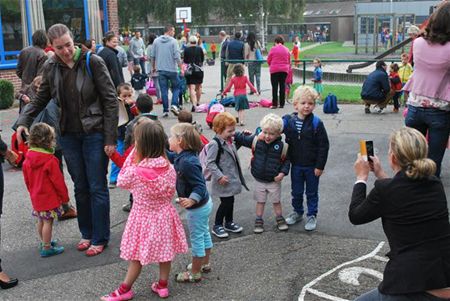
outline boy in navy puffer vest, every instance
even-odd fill
[[[294,210],[286,219],[287,224],[294,224],[302,220],[304,211],[303,206],[303,196],[306,186],[307,208],[307,221],[305,225],[305,230],[311,231],[316,229],[316,218],[318,210],[318,192],[319,178],[322,174],[328,157],[329,143],[327,134],[323,122],[316,116],[312,113],[315,107],[315,101],[319,95],[313,88],[306,86],[301,86],[295,91],[293,99],[293,105],[297,112],[283,117],[284,125],[284,132],[289,148],[288,154],[292,165],[291,171],[292,193],[292,205]]]
[[[268,114],[262,120],[260,124],[262,131],[259,137],[257,134],[251,135],[245,135],[249,133],[236,133],[235,140],[238,146],[241,145],[252,149],[253,157],[251,161],[251,172],[255,179],[254,192],[254,198],[257,203],[256,208],[256,217],[254,233],[262,233],[264,230],[263,216],[265,204],[267,200],[273,203],[277,226],[279,230],[284,231],[289,229],[282,214],[281,197],[281,182],[286,175],[288,175],[290,167],[290,162],[287,157],[288,149],[288,145],[282,141],[281,134],[283,130],[283,120],[278,116],[274,114]]]

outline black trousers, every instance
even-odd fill
[[[234,199],[234,196],[229,196],[231,197],[221,197],[220,199],[221,203],[218,208],[216,214],[215,221],[215,225],[223,225],[225,219],[225,223],[229,223],[233,222]]]
[[[0,161],[0,217],[2,213],[3,196],[4,192],[4,177],[2,167],[2,161]],[[2,272],[1,263],[1,258],[0,261],[0,272]],[[0,242],[1,240],[1,224],[0,226]],[[2,160],[1,158],[0,160]]]
[[[285,72],[277,72],[275,73],[271,73],[272,96],[272,105],[274,106],[278,106],[278,99],[279,101],[279,105],[284,108],[285,102],[285,82],[287,77],[287,73]]]

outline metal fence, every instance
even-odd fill
[[[330,93],[334,93],[341,102],[359,102],[362,83],[363,83],[369,73],[375,70],[375,64],[378,60],[345,60],[325,59],[321,61],[323,74],[322,79],[323,91],[322,98]],[[292,86],[286,89],[292,94],[295,87],[302,85],[313,85],[313,71],[314,73],[313,59],[303,59],[301,60],[292,60],[292,68],[294,76]],[[268,66],[266,60],[262,61],[256,60],[223,60],[221,63],[221,91],[223,91],[226,77],[226,72],[228,67],[225,63],[237,64],[238,63],[259,62],[264,66]],[[389,65],[392,63],[397,63],[401,60],[395,59],[385,59],[384,61]]]

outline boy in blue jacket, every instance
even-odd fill
[[[318,192],[319,178],[322,174],[328,157],[329,143],[327,133],[323,123],[313,112],[318,94],[313,88],[306,86],[301,86],[295,91],[293,99],[293,105],[297,112],[283,116],[284,128],[284,133],[289,147],[288,156],[292,165],[291,169],[292,195],[292,205],[294,210],[286,219],[287,224],[291,225],[301,221],[303,217],[304,210],[303,205],[303,195],[306,191],[307,205],[307,221],[305,225],[305,230],[310,231],[315,230],[317,225],[318,199]]]
[[[262,120],[260,124],[262,131],[261,138],[256,134],[250,136],[245,133],[235,133],[235,140],[237,145],[241,145],[252,149],[253,157],[251,161],[251,174],[255,177],[254,192],[254,198],[256,202],[256,218],[254,232],[258,234],[264,232],[264,225],[263,216],[265,204],[267,200],[273,203],[273,206],[276,217],[277,228],[281,231],[287,231],[288,227],[282,214],[281,197],[281,182],[285,176],[289,174],[290,163],[287,156],[288,149],[288,145],[283,142],[281,136],[283,129],[283,120],[278,116],[274,114],[268,114]]]

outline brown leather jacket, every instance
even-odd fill
[[[31,84],[34,78],[41,73],[43,65],[47,59],[47,55],[45,54],[44,50],[36,46],[30,46],[23,49],[20,53],[18,59],[16,74],[22,81],[22,86]]]
[[[81,56],[79,64],[76,64],[77,71],[76,86],[81,96],[80,105],[80,116],[83,129],[85,133],[100,132],[104,133],[105,145],[115,145],[117,137],[118,117],[118,104],[116,92],[108,70],[103,60],[98,56],[94,54],[91,55],[90,63],[92,74],[92,79],[89,75],[86,66],[86,58],[84,54]],[[29,127],[32,123],[33,119],[45,108],[47,104],[52,98],[56,99],[58,104],[61,109],[61,115],[60,120],[61,134],[64,135],[65,131],[63,121],[66,115],[70,115],[64,102],[63,97],[59,97],[60,93],[65,93],[64,84],[61,80],[60,64],[63,64],[54,56],[43,65],[43,80],[36,96],[35,100],[28,104],[20,115],[17,124]]]

